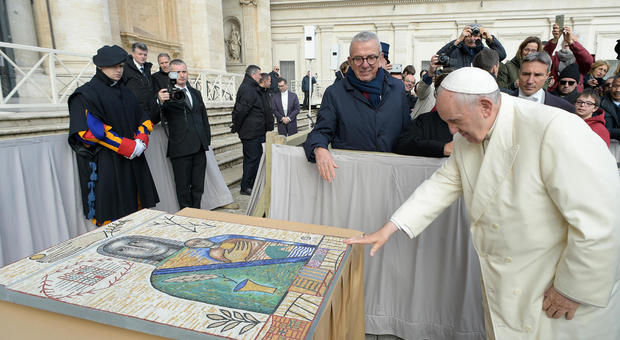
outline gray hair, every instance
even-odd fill
[[[169,54],[164,52],[160,53],[159,53],[157,57],[158,62],[161,57],[166,57],[170,60],[171,58]]]
[[[135,52],[136,48],[141,50],[148,51],[148,49],[147,45],[141,42],[136,42],[131,45],[132,52]]]
[[[180,59],[172,59],[174,60],[170,61],[169,65],[170,67],[174,65],[186,65],[184,61]]]
[[[530,62],[539,62],[543,63],[547,65],[547,72],[548,74],[551,70],[552,62],[551,58],[547,52],[544,51],[540,52],[533,52],[529,54],[523,58],[522,65],[525,63]]]
[[[376,41],[377,46],[380,54],[382,52],[380,42],[378,37],[375,33],[367,31],[362,31],[354,36],[351,42],[349,51],[349,55],[353,54],[352,53],[351,47],[354,42],[365,42],[373,40]]]
[[[251,76],[257,73],[260,73],[261,69],[256,65],[250,65],[246,67],[245,73],[246,75]]]
[[[260,78],[259,82],[264,82],[271,78],[269,74],[267,73],[261,73],[260,76]]]

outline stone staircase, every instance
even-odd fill
[[[230,133],[232,105],[223,107],[212,107],[207,109],[211,128],[212,138],[211,145],[220,169],[227,185],[231,187],[236,185],[240,182],[242,174],[242,145],[236,133]],[[0,111],[0,139],[10,139],[60,133],[67,133],[69,124],[69,117],[66,109],[49,109],[29,109],[18,112],[12,111]],[[302,131],[310,128],[310,122],[306,115],[307,111],[302,111],[299,116],[298,123],[298,130]],[[312,113],[314,121],[316,116],[316,108]]]

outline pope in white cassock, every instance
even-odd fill
[[[411,237],[417,236],[446,208],[463,194],[468,209],[473,243],[480,260],[487,339],[620,339],[619,257],[620,253],[620,178],[615,160],[602,140],[578,116],[556,108],[501,94],[494,79],[484,70],[468,67],[453,72],[442,82],[437,98],[438,113],[455,135],[453,152],[444,165],[419,187],[382,228],[372,234],[350,239],[345,242],[373,244],[371,256],[399,229]]]

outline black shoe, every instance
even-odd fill
[[[245,190],[241,189],[240,192],[241,195],[244,195],[251,196],[252,192],[252,189],[247,189]]]

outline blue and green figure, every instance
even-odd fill
[[[206,239],[202,238],[188,240],[181,247],[175,241],[138,236],[122,237],[116,240],[117,247],[108,247],[103,254],[117,257],[122,254],[124,259],[129,253],[133,257],[140,252],[152,254],[152,262],[142,259],[133,259],[143,262],[153,263],[156,267],[151,276],[151,283],[153,287],[172,296],[195,301],[199,301],[219,306],[270,314],[276,310],[300,269],[306,264],[316,249],[313,245],[249,236],[235,235],[220,235]],[[162,248],[155,252],[153,248]],[[157,240],[158,245],[151,244]]]

